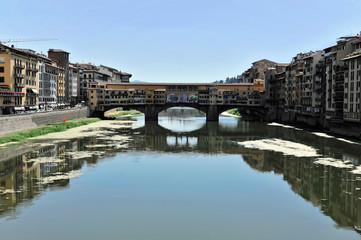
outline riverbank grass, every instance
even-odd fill
[[[64,122],[54,124],[50,124],[40,127],[33,129],[22,131],[12,133],[1,136],[0,137],[0,144],[15,142],[21,142],[29,138],[35,137],[48,134],[49,133],[60,132],[65,131],[69,129],[85,125],[96,122],[101,120],[98,118],[82,118],[80,119],[76,119]]]
[[[235,109],[231,109],[227,111],[228,113],[236,116],[241,116],[241,115],[238,109],[236,107]]]
[[[108,111],[104,114],[106,118],[107,117],[116,117],[114,118],[123,117],[130,117],[143,115],[144,114],[136,110],[124,110],[121,108],[117,108],[119,109],[113,109]]]

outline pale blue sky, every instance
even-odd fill
[[[132,80],[139,80],[151,82],[210,82],[239,74],[251,66],[252,62],[265,58],[278,62],[289,62],[293,56],[300,52],[325,48],[335,43],[338,37],[359,33],[361,29],[361,0],[355,0],[286,0],[256,0],[252,1],[230,0],[211,0],[207,1],[193,0],[155,0],[151,1],[139,0],[105,0],[101,1],[81,0],[64,0],[60,1],[50,0],[1,0],[0,6],[2,23],[0,39],[26,38],[59,38],[55,41],[16,43],[17,47],[46,52],[50,48],[60,48],[71,53],[71,62],[89,62],[111,66],[133,74]]]

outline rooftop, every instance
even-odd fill
[[[132,76],[132,74],[124,72],[121,72],[122,75],[127,76]]]
[[[260,62],[267,62],[272,63],[276,63],[276,62],[271,61],[267,59],[262,59],[257,61],[256,61],[251,64],[254,64]]]
[[[49,49],[48,53],[49,52],[55,52],[62,53],[66,53],[70,54],[70,53],[60,49]]]

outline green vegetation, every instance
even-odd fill
[[[233,83],[238,83],[238,81],[237,77],[228,77],[224,80],[220,80],[213,82],[215,83],[219,83],[223,84],[224,83],[228,84]]]
[[[33,129],[12,133],[1,136],[0,137],[0,144],[8,143],[13,142],[20,142],[25,140],[29,138],[35,137],[48,134],[49,133],[67,131],[65,130],[85,125],[96,122],[101,120],[98,118],[83,118],[79,119],[71,120],[70,121],[53,124],[49,124],[45,126]]]
[[[136,110],[124,110],[121,108],[117,108],[119,109],[113,109],[105,113],[105,116],[108,117],[113,117],[118,118],[116,117],[133,116],[137,116],[142,115],[142,113]]]
[[[233,115],[240,116],[241,116],[241,115],[238,109],[236,108],[234,109],[228,110],[227,112]]]
[[[346,57],[350,57],[361,54],[361,50],[357,50],[352,53],[347,55]]]

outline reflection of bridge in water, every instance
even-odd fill
[[[205,113],[207,121],[218,121],[219,114],[229,109],[238,108],[247,113],[263,118],[265,114],[263,94],[264,88],[264,82],[258,79],[255,83],[233,84],[199,84],[191,83],[187,84],[181,83],[169,83],[165,84],[147,83],[138,84],[134,83],[93,83],[89,89],[89,105],[94,116],[104,116],[104,112],[111,109],[121,107],[124,109],[134,109],[140,111],[145,114],[145,120],[158,121],[158,113],[166,109],[174,107],[191,107],[199,110]]]
[[[188,132],[175,132],[169,129],[163,127],[157,122],[146,122],[144,126],[135,130],[138,134],[134,136],[135,140],[133,144],[136,144],[136,148],[150,148],[157,151],[173,152],[188,151],[194,151],[206,153],[217,153],[221,152],[228,153],[239,153],[240,149],[234,141],[259,139],[263,134],[261,130],[253,129],[250,133],[249,122],[239,121],[237,123],[237,128],[227,128],[227,125],[223,125],[216,122],[205,122],[201,128]]]

